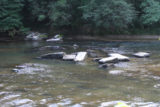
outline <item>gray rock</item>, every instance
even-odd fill
[[[47,38],[47,35],[45,33],[31,32],[30,34],[26,36],[25,40],[29,40],[36,41],[43,40]]]
[[[51,53],[45,54],[39,57],[42,59],[62,59],[65,54],[65,52],[54,52],[56,53]]]
[[[74,60],[76,57],[76,55],[64,55],[63,58],[63,60],[68,61],[74,61]]]
[[[20,72],[20,69],[14,68],[16,69],[11,70],[14,72]]]
[[[74,49],[78,49],[80,47],[76,44],[74,44],[73,47]]]
[[[132,55],[139,58],[143,58],[150,57],[150,53],[146,52],[138,52]]]

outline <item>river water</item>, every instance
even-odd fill
[[[155,41],[133,42],[123,42],[117,42],[83,41],[65,41],[62,43],[30,42],[22,42],[0,43],[0,103],[1,107],[113,107],[119,102],[123,102],[133,107],[160,107],[160,42]],[[35,59],[39,56],[50,52],[63,51],[70,53],[80,51],[86,51],[87,49],[91,49],[96,51],[100,56],[105,57],[106,53],[114,52],[122,54],[129,56],[131,60],[128,62],[121,62],[114,65],[116,66],[107,69],[103,69],[99,68],[97,63],[92,60],[89,56],[86,61],[79,63],[69,62],[58,60],[45,60]],[[136,58],[132,57],[133,52],[143,51],[152,53],[150,58]],[[65,50],[41,50],[38,48],[45,46],[60,46],[65,48]],[[13,69],[19,65],[28,66],[23,71],[19,72],[13,72]],[[78,49],[73,49],[72,45],[76,43],[76,44],[80,45]]]

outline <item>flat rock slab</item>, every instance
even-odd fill
[[[87,52],[78,52],[76,57],[75,57],[74,61],[79,62],[80,61],[84,61],[87,56]]]
[[[129,57],[116,53],[112,53],[108,55],[111,57],[113,57],[118,59],[118,61],[129,61],[130,60]]]
[[[150,53],[144,52],[138,52],[132,55],[139,58],[143,58],[150,57]]]
[[[62,41],[62,39],[60,38],[52,38],[50,39],[45,40],[48,42],[55,42]]]
[[[53,42],[64,41],[62,39],[64,38],[60,37],[62,36],[58,34],[56,35],[55,36],[51,38],[46,40],[48,42]]]
[[[65,52],[54,52],[56,53],[51,53],[45,54],[39,57],[42,59],[62,59],[65,54]]]
[[[68,61],[74,61],[74,60],[76,57],[76,55],[72,54],[74,55],[65,55],[63,56],[63,60]]]
[[[117,62],[117,58],[115,57],[105,57],[107,58],[103,58],[99,60],[100,65],[101,64],[108,63],[113,63]]]

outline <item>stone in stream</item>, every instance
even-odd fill
[[[114,67],[114,64],[110,63],[111,64],[103,64],[99,65],[99,68],[104,68],[105,69],[109,67]]]
[[[65,55],[63,56],[63,60],[68,61],[74,61],[74,60],[76,57],[76,55],[72,54],[70,55]]]
[[[115,75],[119,75],[125,72],[122,70],[112,70],[108,72],[110,73],[109,74]]]
[[[80,61],[84,61],[87,56],[87,52],[77,52],[77,56],[75,57],[74,61],[79,62]]]
[[[99,60],[103,59],[101,58],[93,58],[93,61],[98,62],[99,62]]]
[[[62,59],[65,54],[65,52],[54,52],[56,53],[51,53],[45,54],[39,57],[42,59]]]
[[[144,52],[138,52],[132,55],[139,58],[143,58],[150,57],[150,53]]]
[[[94,50],[88,49],[87,52],[89,57],[95,58],[98,57],[98,56]]]
[[[45,46],[43,47],[42,47],[38,50],[63,50],[66,49],[60,46]]]
[[[107,58],[103,58],[99,60],[100,65],[101,64],[108,63],[116,63],[118,61],[116,57],[105,57]]]
[[[58,34],[56,35],[52,38],[45,40],[48,42],[55,42],[62,41],[62,39],[63,39],[61,35]]]
[[[130,60],[129,57],[116,53],[112,53],[108,55],[111,57],[114,57],[115,58],[119,61],[129,61]]]
[[[78,49],[80,47],[76,44],[73,44],[73,49]]]
[[[34,41],[43,40],[47,38],[47,35],[44,33],[34,32],[32,32],[26,36],[25,40],[30,40]]]

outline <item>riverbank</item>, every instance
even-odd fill
[[[100,36],[96,36],[82,35],[79,35],[75,36],[71,36],[66,38],[66,39],[73,40],[91,40],[106,41],[148,41],[153,40],[151,41],[155,40],[159,40],[160,36],[158,35],[114,35]]]
[[[64,39],[67,40],[91,40],[96,41],[94,40],[99,41],[155,41],[160,39],[160,35],[115,35],[99,36],[83,35],[64,35]],[[0,42],[8,42],[21,41],[25,40],[25,38],[24,40],[25,36],[17,36],[13,37],[7,36],[1,36],[0,38]]]

